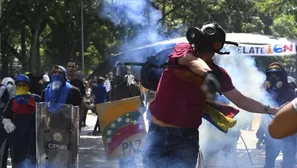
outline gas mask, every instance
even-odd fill
[[[221,26],[216,23],[205,24],[201,29],[195,27],[188,29],[187,34],[186,32],[186,37],[190,44],[195,45],[195,48],[196,46],[198,52],[215,52],[219,54],[230,54],[230,52],[223,52],[219,51],[224,47],[224,44],[229,44],[233,45],[238,46],[238,43],[234,42],[227,41],[225,40],[226,36],[226,34],[224,30]]]
[[[273,73],[268,73],[267,76],[267,80],[265,81],[265,85],[267,89],[268,90],[272,90],[276,91],[278,89],[282,88],[282,87],[284,83],[282,80],[281,76],[281,72],[275,72]]]

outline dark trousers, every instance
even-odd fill
[[[84,109],[84,113],[82,119],[82,126],[85,126],[86,124],[87,113],[89,109],[85,107],[84,107],[83,111]],[[84,102],[89,105],[91,104],[88,102]]]
[[[97,120],[94,128],[94,132],[98,130],[99,132],[100,130],[99,117],[97,115]]]
[[[9,149],[7,144],[5,144],[5,147],[4,152],[2,158],[2,168],[7,168],[8,152],[9,154],[8,149]]]
[[[5,131],[3,127],[3,125],[1,125],[0,128],[0,149],[4,151],[1,151],[0,153],[2,168],[6,168],[7,167],[8,151],[8,146],[7,133]],[[2,122],[1,119],[0,122]]]
[[[11,153],[12,165],[15,168],[33,167],[35,167],[36,161],[36,156],[30,154],[28,149],[26,148],[10,148]]]
[[[196,166],[198,156],[199,152],[199,146],[198,142],[199,140],[199,136],[198,129],[192,128],[177,128],[161,127],[151,122],[148,133],[146,137],[146,141],[143,159],[144,168],[169,168],[173,166],[180,168],[195,168]]]

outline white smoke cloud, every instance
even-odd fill
[[[134,33],[136,35],[122,46],[122,50],[124,51],[128,49],[143,45],[147,43],[153,43],[167,39],[158,32],[159,25],[158,24],[159,20],[162,16],[161,13],[150,5],[150,1],[142,0],[103,0],[103,7],[99,15],[99,17],[111,20],[115,25],[129,29],[133,26],[133,28],[138,27]],[[205,155],[210,154],[209,157],[213,157],[212,155],[218,152],[219,157],[214,160],[212,160],[222,167],[229,167],[236,166],[236,156],[237,158],[236,147],[240,133],[240,129],[244,129],[251,124],[252,118],[252,114],[241,110],[241,112],[235,117],[238,121],[237,125],[226,134],[219,131],[203,119],[203,123],[200,129],[200,145]],[[265,79],[265,75],[256,69],[254,58],[249,57],[238,54],[234,49],[230,55],[216,56],[216,63],[226,69],[233,81],[234,86],[245,95],[259,101],[272,104],[268,98],[265,91],[261,87]],[[138,56],[148,56],[144,53],[136,56],[130,55],[137,61]],[[146,119],[146,127],[148,124],[148,120]]]
[[[227,134],[221,132],[208,123],[205,119],[203,123],[199,129],[201,138],[200,141],[201,147],[205,155],[206,160],[217,166],[230,167],[237,167],[237,140],[243,141],[240,137],[240,130],[244,130],[251,126],[253,118],[253,114],[240,109],[239,114],[235,118],[237,119],[237,123],[235,127],[229,130]],[[243,94],[256,100],[266,104],[274,104],[268,96],[265,90],[262,86],[265,80],[265,74],[259,71],[256,66],[255,61],[252,57],[241,55],[235,50],[226,47],[227,51],[231,51],[230,55],[219,55],[214,58],[215,62],[226,70],[230,76],[235,87]],[[237,108],[234,104],[231,103],[231,105]],[[253,147],[249,146],[247,147],[250,149]]]
[[[99,17],[112,21],[116,26],[125,27],[129,32],[133,28],[132,38],[131,38],[122,46],[123,50],[127,49],[136,48],[136,47],[164,40],[164,38],[158,31],[159,26],[159,21],[162,17],[161,12],[151,6],[150,1],[142,0],[104,0],[103,3],[102,8],[99,14]]]

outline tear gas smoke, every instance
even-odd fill
[[[121,28],[126,28],[126,32],[133,32],[127,40],[125,40],[122,46],[122,51],[126,51],[126,50],[153,43],[164,40],[162,36],[158,31],[159,20],[161,19],[162,15],[157,9],[153,8],[150,1],[144,0],[115,0],[111,1],[107,0],[104,0],[101,11],[99,14],[99,17],[110,20],[117,26]]]
[[[134,37],[127,42],[122,46],[122,50],[125,51],[143,45],[150,43],[154,43],[163,40],[167,40],[158,31],[158,22],[161,17],[161,13],[150,5],[150,2],[145,0],[116,0],[112,1],[104,0],[102,8],[99,17],[111,20],[116,26],[129,28],[133,27],[137,27]],[[237,152],[236,154],[237,142],[240,135],[240,129],[243,129],[251,125],[253,115],[242,110],[236,117],[238,121],[236,127],[231,129],[227,134],[220,132],[206,121],[204,121],[200,129],[200,145],[206,158],[211,157],[215,154],[219,153],[217,160],[212,160],[218,163],[220,159],[224,162],[217,164],[222,167],[236,167]],[[216,57],[216,62],[220,65],[225,68],[230,75],[236,88],[245,95],[255,99],[264,103],[271,103],[272,101],[268,99],[266,93],[261,87],[265,79],[265,75],[263,73],[259,72],[255,65],[255,61],[250,57],[240,55],[234,51],[229,55],[220,56]],[[129,55],[129,59],[135,61],[140,61],[139,57],[147,57],[147,50],[142,50],[146,53],[139,53],[136,55]],[[146,127],[148,122],[145,116]],[[229,156],[229,160],[225,158]]]
[[[26,159],[16,167],[32,168],[35,168],[36,167],[34,161],[33,162],[34,158],[32,156],[28,156],[30,157]]]
[[[117,26],[126,28],[130,32],[133,26],[135,33],[133,38],[129,39],[121,46],[121,50],[124,51],[141,46],[158,42],[167,39],[158,32],[159,25],[159,21],[162,17],[161,12],[156,9],[151,5],[151,1],[143,0],[115,0],[111,1],[107,0],[104,0],[102,4],[103,4],[99,14],[99,18],[107,19],[113,22]],[[137,53],[137,55],[130,55],[124,58],[138,62],[143,62],[144,59],[139,57],[146,57],[152,55],[147,55],[148,50],[143,50],[142,53]],[[146,126],[148,122],[146,119],[145,124],[146,122]],[[158,48],[158,52],[162,49]],[[126,61],[125,59],[121,61]]]
[[[210,166],[237,167],[240,165],[237,162],[237,141],[243,141],[240,138],[241,133],[240,130],[245,130],[251,128],[254,115],[245,111],[240,109],[240,113],[235,117],[237,119],[237,123],[235,127],[230,129],[227,134],[221,132],[208,123],[205,119],[199,129],[201,138],[200,140],[200,144],[203,152],[207,161],[206,163],[212,163]],[[273,105],[275,104],[270,98],[267,94],[265,90],[262,86],[266,78],[264,74],[258,70],[255,64],[255,61],[252,57],[240,55],[234,50],[230,47],[225,47],[229,52],[231,48],[231,52],[230,55],[218,56],[218,55],[214,57],[215,62],[226,70],[229,74],[235,87],[243,94],[254,99],[267,104]],[[248,146],[248,150],[252,148],[251,146]],[[231,105],[237,108],[232,102]],[[266,113],[262,115],[268,116]]]

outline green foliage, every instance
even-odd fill
[[[2,69],[7,72],[12,69],[8,65],[14,58],[18,58],[22,66],[23,70],[32,70],[43,71],[51,68],[52,64],[60,64],[64,65],[67,60],[74,59],[81,65],[81,0],[24,0],[20,1],[16,0],[3,0],[3,12],[0,21],[0,28],[2,40],[1,52],[2,54]],[[297,0],[183,0],[156,0],[150,5],[162,13],[162,17],[156,26],[157,31],[161,33],[164,37],[169,37],[184,36],[188,27],[195,26],[200,27],[204,22],[213,20],[217,21],[229,32],[255,33],[292,38],[297,39]],[[134,38],[137,33],[137,30],[146,28],[142,25],[132,22],[128,28],[121,25],[114,25],[111,21],[98,17],[104,3],[98,0],[83,0],[84,14],[84,55],[86,71],[92,70],[101,62],[105,59],[119,52],[120,47],[126,42]],[[280,58],[257,58],[259,65],[265,66],[271,61],[277,60]],[[285,62],[286,66],[291,66],[296,65],[296,59],[291,57],[280,60]],[[148,18],[148,23],[150,20],[147,10],[142,15]],[[120,24],[125,19],[124,15],[119,21]],[[114,1],[107,1],[111,3]]]
[[[287,15],[288,14],[282,14],[274,19],[273,24],[271,27],[271,28],[273,31],[273,33],[279,36],[282,36],[291,38],[296,39],[297,37],[297,23],[295,21],[295,16],[291,14]]]

